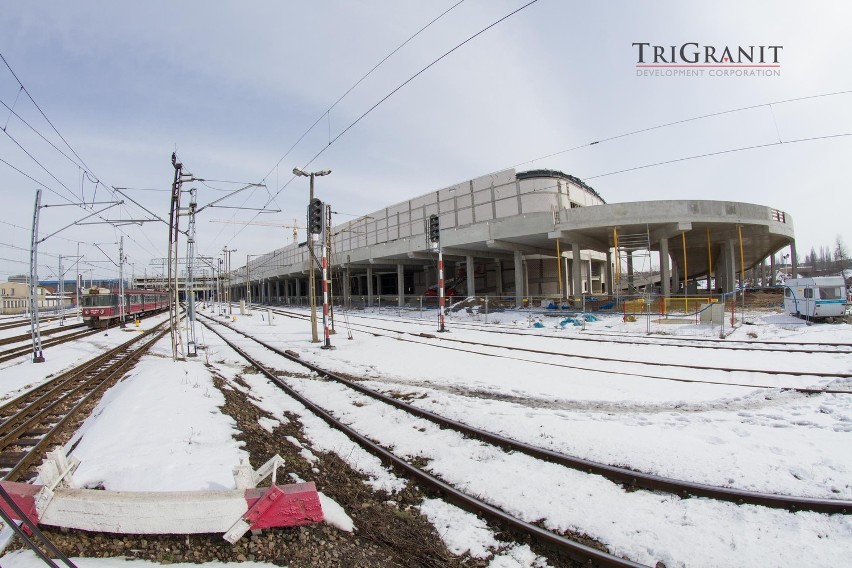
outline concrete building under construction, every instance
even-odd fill
[[[466,181],[396,204],[330,228],[331,252],[329,264],[336,301],[351,302],[354,297],[369,305],[382,296],[392,296],[401,306],[415,297],[429,296],[437,285],[437,247],[428,238],[428,218],[439,215],[441,242],[446,268],[446,290],[452,286],[459,295],[511,297],[519,307],[527,297],[557,298],[628,293],[638,284],[633,264],[640,258],[653,259],[658,276],[644,281],[666,298],[699,287],[720,293],[735,290],[742,272],[760,266],[782,248],[789,246],[795,272],[795,245],[792,219],[788,214],[768,206],[728,201],[694,200],[645,201],[609,204],[592,188],[574,176],[551,170],[517,172],[512,169]],[[259,256],[231,274],[229,285],[233,300],[249,297],[253,301],[301,303],[308,294],[310,262],[306,243],[288,245]],[[314,239],[318,259],[324,238]]]

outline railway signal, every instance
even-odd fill
[[[293,175],[298,176],[309,177],[310,181],[310,186],[308,213],[308,230],[307,234],[308,262],[310,270],[308,271],[309,279],[309,290],[310,298],[312,343],[319,342],[317,331],[316,303],[315,290],[315,271],[314,267],[315,255],[313,241],[313,235],[322,233],[323,213],[322,201],[314,197],[314,178],[317,176],[323,176],[331,174],[331,170],[323,170],[316,172],[305,172],[297,167],[293,169]],[[314,223],[311,222],[313,217]],[[313,210],[314,215],[311,214]]]
[[[310,200],[308,207],[308,229],[311,234],[321,234],[323,230],[324,209],[322,201],[318,198],[314,198]]]
[[[440,243],[440,225],[439,216],[435,214],[431,214],[429,220],[429,234],[430,242],[435,243]]]
[[[442,250],[440,239],[440,221],[438,215],[432,214],[429,218],[429,236],[430,242],[438,244],[438,263],[439,281],[438,285],[439,305],[439,332],[445,332],[444,309],[445,305],[444,292],[444,274]]]

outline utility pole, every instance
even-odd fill
[[[332,219],[332,214],[331,205],[326,205],[326,240],[325,244],[327,251],[328,260],[331,265],[332,253],[331,245],[332,243],[331,235]],[[331,328],[329,332],[331,334],[335,334],[334,324],[333,301],[333,272],[329,278],[329,315]]]
[[[218,272],[218,276],[216,279],[216,293],[218,304],[217,313],[221,315],[222,311],[222,288],[223,288],[221,280],[222,280],[222,272],[224,260],[220,258],[217,258]]]
[[[440,220],[438,215],[432,214],[429,219],[429,232],[428,236],[431,243],[436,243],[438,251],[438,270],[439,274],[438,283],[439,307],[439,332],[445,332],[444,308],[445,304],[444,295],[444,272],[442,250],[440,235]]]
[[[176,155],[173,151],[171,161],[175,171],[172,187],[170,211],[169,245],[168,250],[169,255],[168,262],[168,286],[170,290],[170,300],[169,304],[170,314],[170,331],[173,360],[177,360],[179,343],[182,351],[182,341],[179,329],[179,300],[178,277],[178,254],[177,249],[179,230],[179,219],[183,163],[178,163]]]
[[[250,305],[251,303],[251,291],[250,268],[250,257],[253,255],[247,254],[246,271],[246,306],[249,312],[251,311]]]
[[[311,318],[312,343],[319,342],[317,330],[316,302],[315,291],[315,265],[316,261],[313,243],[313,237],[316,227],[311,227],[311,220],[308,218],[307,244],[309,255],[309,291]],[[310,177],[309,202],[309,210],[314,204],[314,178],[317,176],[324,176],[330,174],[332,170],[324,170],[317,172],[306,173],[298,168],[293,168],[293,175],[306,177]],[[322,218],[322,210],[320,210],[320,221]],[[322,233],[320,229],[316,234]]]
[[[123,234],[120,238],[119,247],[119,305],[119,313],[120,327],[125,328],[125,315],[126,309],[123,267],[124,263],[123,242]]]
[[[29,298],[33,351],[33,363],[41,363],[45,361],[43,351],[40,334],[38,307],[38,287],[37,264],[38,226],[40,205],[41,203],[41,189],[37,189],[34,210],[31,241],[30,258]]]
[[[59,255],[58,260],[58,284],[57,288],[60,304],[60,326],[64,324],[65,313],[64,306],[64,276],[62,264],[62,255]]]
[[[329,224],[326,224],[325,231],[325,238],[322,244],[322,279],[323,301],[323,316],[324,344],[320,347],[323,349],[332,349],[330,341],[329,327],[328,323],[329,307],[328,280],[328,257],[330,238]],[[325,206],[325,214],[329,219],[331,209],[329,205]]]
[[[189,190],[190,196],[190,203],[188,212],[189,220],[187,243],[187,275],[185,284],[188,316],[187,335],[187,357],[197,357],[197,345],[195,331],[195,290],[194,279],[195,231],[196,189],[193,188]]]
[[[235,249],[229,249],[226,245],[223,249],[225,256],[225,270],[227,277],[227,286],[225,292],[226,301],[228,305],[229,316],[233,314],[233,310],[231,302],[231,254],[238,251]]]
[[[307,244],[309,256],[309,298],[310,310],[311,332],[311,343],[319,342],[317,330],[316,304],[315,291],[315,255],[313,239],[313,233],[309,221],[307,233]],[[314,195],[314,181],[315,175],[311,172],[310,177],[309,203],[313,205]]]
[[[97,215],[114,206],[123,204],[123,201],[115,202],[93,202],[89,205],[111,203],[107,207],[93,212],[86,216],[67,225],[60,229],[40,239],[38,237],[39,210],[44,207],[78,206],[74,203],[59,205],[41,205],[41,190],[37,188],[33,219],[30,254],[30,270],[29,309],[31,316],[31,324],[33,347],[33,363],[44,362],[43,350],[41,341],[40,332],[38,304],[37,248],[38,244],[66,229],[77,224],[81,221]]]
[[[80,261],[79,248],[80,244],[78,240],[77,246],[76,269],[75,287],[76,297],[77,319],[80,319],[82,314],[81,310],[80,301],[80,291],[81,281],[79,267],[79,259]]]

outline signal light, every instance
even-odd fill
[[[435,214],[431,214],[429,220],[429,235],[430,241],[436,243],[440,241],[440,229],[439,216]]]
[[[322,234],[324,222],[323,203],[319,198],[313,198],[309,203],[307,213],[307,223],[310,233],[315,234]]]

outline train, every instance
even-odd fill
[[[167,291],[153,290],[130,289],[124,290],[124,307],[123,314],[119,308],[119,302],[120,294],[118,290],[98,287],[94,287],[83,290],[81,301],[83,320],[89,328],[106,328],[121,321],[122,314],[126,320],[132,320],[140,316],[158,312],[169,307],[169,295]]]

